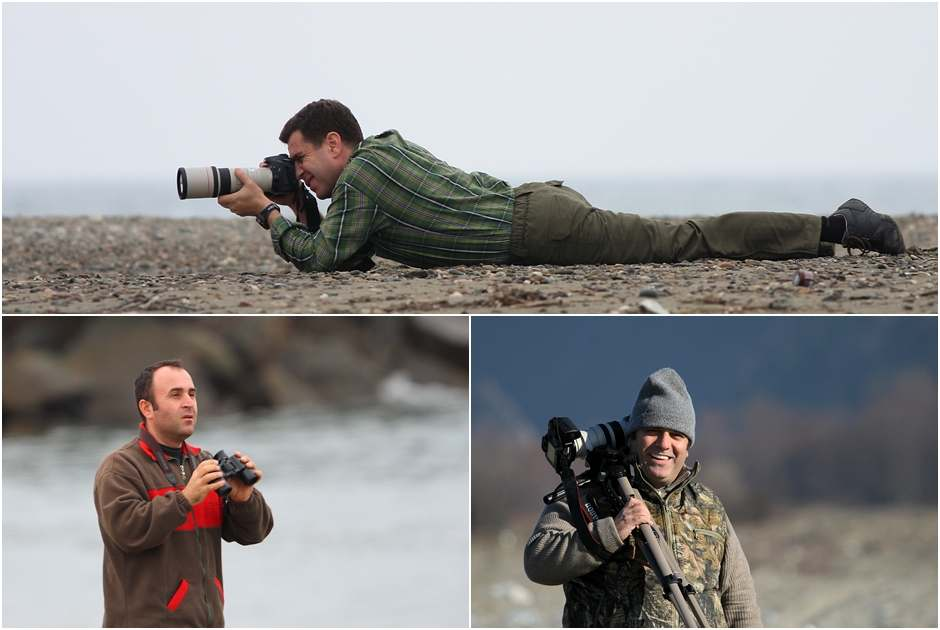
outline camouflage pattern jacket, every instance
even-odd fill
[[[632,535],[622,542],[610,515],[588,526],[603,548],[614,555],[606,561],[593,555],[581,540],[571,519],[567,504],[563,499],[545,508],[525,549],[525,570],[530,579],[541,584],[563,584],[566,598],[563,620],[564,627],[677,627],[682,625],[677,612],[665,597],[655,574],[645,563]],[[640,474],[633,484],[644,499],[656,524],[660,527],[687,580],[693,585],[710,627],[756,627],[762,624],[747,560],[720,501],[712,491],[694,480],[697,472],[685,469],[671,486],[657,491]],[[590,483],[581,490],[589,495],[602,490]]]

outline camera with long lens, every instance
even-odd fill
[[[581,431],[569,417],[555,417],[549,420],[546,433],[542,439],[542,449],[548,461],[562,478],[562,483],[542,499],[547,504],[565,498],[569,491],[573,492],[576,500],[594,520],[616,514],[625,502],[616,485],[616,479],[625,475],[629,466],[629,456],[625,450],[626,442],[624,429],[630,418],[592,426],[587,431]],[[586,459],[587,469],[579,475],[574,475],[571,466],[575,459]],[[597,485],[593,491],[587,493],[585,486],[593,482]]]
[[[621,419],[591,426],[586,431],[582,431],[567,417],[556,417],[549,420],[547,433],[542,439],[542,449],[548,461],[557,471],[563,456],[567,461],[566,467],[577,459],[586,457],[593,450],[606,448],[624,451],[626,447],[626,431],[630,416]]]
[[[249,469],[237,458],[233,456],[228,456],[222,449],[214,455],[214,459],[217,460],[223,475],[223,481],[234,477],[238,479],[246,485],[254,485],[260,478],[255,472]],[[225,498],[231,493],[232,489],[231,485],[226,482],[223,486],[217,489],[216,491],[220,497]]]
[[[210,167],[179,167],[177,174],[177,188],[180,199],[211,198],[232,193],[241,189],[243,185],[234,172],[234,168],[208,166]],[[247,174],[264,192],[274,196],[296,193],[299,185],[293,162],[286,153],[263,158],[268,167],[244,168]]]

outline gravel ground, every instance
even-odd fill
[[[784,261],[703,260],[673,264],[578,266],[468,266],[440,269],[414,269],[381,259],[373,271],[305,275],[275,256],[267,234],[249,222],[229,219],[92,218],[3,218],[3,313],[645,313],[937,313],[937,216],[911,215],[897,218],[911,252],[901,256],[849,256],[839,247],[835,257]],[[791,280],[799,269],[815,273],[815,283],[808,287],[795,286]]]

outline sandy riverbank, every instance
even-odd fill
[[[303,274],[274,255],[268,234],[249,222],[228,219],[90,218],[3,218],[3,313],[638,313],[659,307],[671,313],[937,313],[937,216],[910,215],[898,218],[910,251],[906,256],[848,256],[838,247],[837,257],[786,261],[748,261],[706,260],[674,264],[583,266],[480,266],[420,270],[377,258],[378,266],[368,273]],[[810,287],[793,286],[792,277],[800,268],[814,272],[817,281]]]

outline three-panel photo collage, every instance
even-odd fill
[[[19,2],[2,5],[2,627],[505,628],[606,627],[938,627],[938,10],[936,2],[859,3],[45,3]]]

